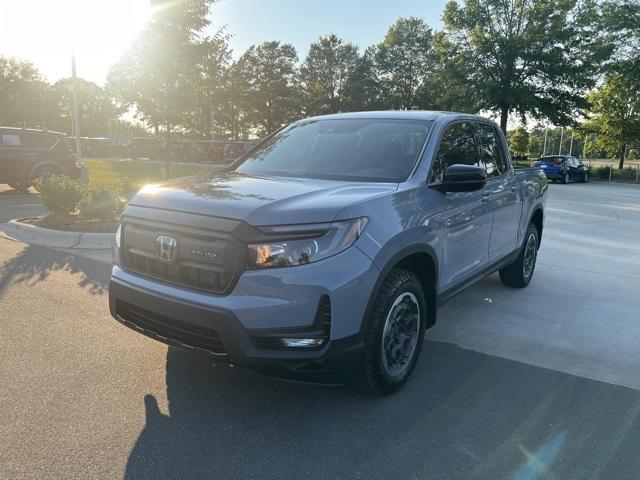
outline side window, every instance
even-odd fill
[[[55,142],[55,138],[50,135],[27,131],[22,134],[23,140],[23,146],[30,148],[51,148]]]
[[[20,146],[21,144],[21,140],[19,135],[17,134],[2,134],[2,145],[7,146]]]
[[[476,129],[480,143],[480,149],[482,161],[483,161],[488,178],[499,176],[507,171],[499,141],[494,128],[492,126],[484,124],[476,124]]]
[[[448,128],[442,137],[434,163],[432,171],[431,182],[437,182],[442,181],[444,171],[448,167],[455,164],[475,165],[481,166],[478,159],[477,152],[473,130],[470,123],[466,122],[462,123],[457,123]]]

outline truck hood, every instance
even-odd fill
[[[394,183],[369,183],[269,176],[246,175],[235,172],[223,172],[210,176],[189,177],[145,186],[131,201],[129,205],[169,210],[241,220],[255,226],[329,222],[335,219],[340,212],[349,206],[372,197],[395,191],[398,185]]]

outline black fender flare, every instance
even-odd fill
[[[434,281],[427,292],[425,289],[425,294],[427,301],[427,322],[425,326],[427,329],[435,325],[437,312],[437,287],[439,268],[438,258],[433,247],[427,244],[417,244],[404,247],[389,258],[380,272],[367,302],[364,315],[361,321],[361,325],[359,333],[362,334],[365,320],[370,314],[376,297],[384,281],[392,269],[404,259],[414,254],[419,253],[427,254],[431,259],[434,265]]]

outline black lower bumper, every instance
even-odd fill
[[[120,323],[145,335],[172,346],[188,350],[198,354],[210,356],[212,361],[228,363],[248,368],[270,376],[314,383],[337,384],[348,382],[362,363],[362,339],[359,335],[328,341],[318,349],[293,350],[258,348],[250,335],[231,311],[186,302],[177,298],[169,298],[112,278],[110,282],[109,295],[110,312]]]

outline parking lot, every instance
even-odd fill
[[[640,186],[593,184],[551,185],[541,251],[532,284],[524,290],[506,289],[495,275],[464,291],[440,310],[437,326],[430,330],[412,381],[399,394],[377,399],[346,387],[323,387],[276,381],[241,369],[212,365],[187,353],[171,349],[124,328],[109,316],[107,302],[108,263],[0,238],[0,318],[3,338],[0,342],[0,478],[386,478],[487,479],[584,478],[629,479],[638,477],[640,424]],[[0,187],[0,221],[40,213],[36,196],[15,194]]]

